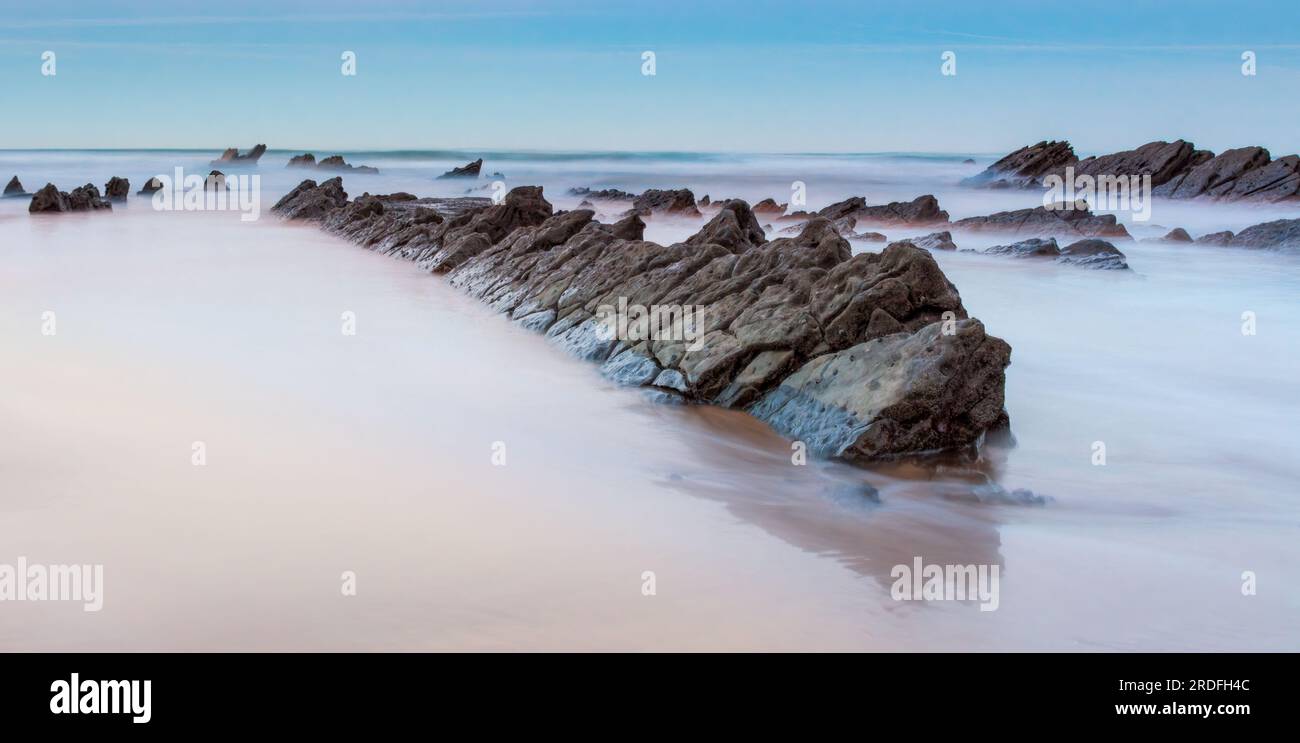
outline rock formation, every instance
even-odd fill
[[[26,192],[16,175],[11,178],[6,186],[3,193],[4,197],[17,197],[31,195]]]
[[[105,185],[104,194],[104,198],[110,201],[124,201],[130,196],[130,185],[128,180],[120,177],[112,176]]]
[[[1103,240],[1091,238],[1074,242],[1061,249],[1054,238],[1031,238],[1016,243],[992,246],[982,251],[986,254],[1032,259],[1053,259],[1058,263],[1074,265],[1089,268],[1107,270],[1127,270],[1126,256],[1113,245]]]
[[[151,177],[136,195],[149,196],[163,188],[163,182],[157,177]]]
[[[950,220],[948,213],[940,208],[937,199],[932,195],[923,195],[909,202],[893,202],[881,205],[867,205],[864,197],[853,197],[827,206],[812,214],[802,211],[792,213],[780,218],[779,221],[804,221],[816,216],[825,218],[833,221],[851,217],[859,223],[888,226],[902,225],[907,226],[920,226],[946,223]]]
[[[478,178],[483,162],[482,158],[478,159],[461,167],[454,168],[437,177],[439,179],[464,178]]]
[[[210,162],[210,166],[215,167],[225,166],[230,167],[238,167],[255,166],[260,158],[265,152],[267,148],[265,144],[258,144],[247,153],[241,155],[237,148],[228,148],[216,159]]]
[[[317,162],[313,153],[306,153],[302,155],[291,157],[286,167],[291,168],[305,169],[362,174],[378,174],[380,170],[371,166],[360,166],[348,164],[340,154],[324,158]]]
[[[940,250],[953,251],[957,250],[957,246],[953,241],[950,231],[941,231],[918,237],[908,239],[909,242],[918,247],[928,250]]]
[[[90,183],[77,188],[70,192],[61,192],[52,184],[48,184],[33,195],[29,208],[29,213],[58,213],[76,211],[87,211],[105,209],[111,209],[111,204],[103,200],[97,187]]]
[[[954,229],[977,231],[994,231],[1026,237],[1034,236],[1043,237],[1063,236],[1129,238],[1127,230],[1113,214],[1095,215],[1085,208],[1060,208],[1051,209],[1042,206],[962,219],[952,223]]]
[[[962,181],[965,186],[1040,188],[1046,175],[1064,176],[1066,167],[1073,167],[1074,175],[1151,176],[1153,195],[1173,199],[1203,198],[1230,201],[1272,202],[1300,200],[1300,156],[1289,155],[1275,159],[1263,147],[1247,147],[1228,150],[1217,155],[1183,140],[1171,142],[1154,141],[1132,150],[1079,160],[1067,142],[1043,142],[1019,149],[996,162],[983,172]]]
[[[696,205],[694,195],[689,189],[666,190],[650,189],[635,198],[628,214],[636,214],[642,216],[648,216],[656,213],[697,217],[701,215]]]
[[[827,218],[811,218],[797,236],[768,241],[746,202],[730,200],[691,239],[665,247],[642,239],[644,224],[636,210],[614,225],[599,223],[588,209],[556,213],[537,187],[515,187],[500,205],[476,198],[401,200],[367,194],[349,202],[338,178],[319,184],[306,180],[277,203],[272,211],[291,218],[308,219],[367,248],[415,261],[429,270],[447,274],[453,284],[578,357],[598,363],[609,378],[680,402],[707,403],[745,410],[817,453],[858,462],[977,445],[988,430],[1006,427],[1002,390],[1011,348],[967,315],[959,296],[928,252],[906,243],[855,256]],[[636,321],[613,322],[612,307],[648,307],[651,316],[677,313],[677,325],[651,323],[648,332]]]

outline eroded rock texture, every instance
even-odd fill
[[[516,187],[497,205],[485,199],[415,199],[409,195],[363,196],[349,202],[338,178],[319,184],[306,180],[272,208],[287,217],[311,220],[368,248],[414,261],[432,271],[446,273],[451,283],[575,355],[599,364],[604,374],[619,383],[647,387],[681,402],[706,403],[746,410],[789,438],[803,440],[815,453],[862,462],[904,454],[971,446],[988,430],[1007,426],[1002,395],[1011,348],[968,317],[958,294],[927,251],[905,242],[855,256],[830,219],[813,217],[796,236],[767,240],[749,205],[739,200],[729,200],[699,232],[682,242],[666,246],[643,240],[644,223],[636,209],[616,224],[600,224],[589,209],[555,213],[539,187]]]

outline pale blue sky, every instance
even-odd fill
[[[1000,152],[1044,138],[1068,138],[1083,152],[1127,148],[1157,138],[1185,138],[1212,149],[1263,143],[1277,155],[1300,151],[1300,2],[936,2],[654,1],[337,2],[65,2],[56,5],[4,2],[0,30],[0,148],[65,147],[247,147],[259,141],[283,149],[414,149],[485,148],[640,150]],[[339,74],[344,49],[358,54],[358,75]],[[957,76],[940,75],[941,53],[957,53]],[[1258,75],[1241,75],[1241,52],[1257,53]],[[641,75],[642,51],[657,53],[657,76]],[[57,54],[57,76],[41,76],[41,53]]]

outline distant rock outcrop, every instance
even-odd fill
[[[6,186],[3,192],[4,197],[20,197],[29,195],[23,187],[16,174],[11,179]]]
[[[480,158],[461,167],[457,167],[437,177],[440,179],[465,178],[478,178],[484,159]]]
[[[1230,201],[1280,202],[1300,199],[1300,156],[1290,155],[1273,159],[1267,149],[1255,146],[1227,150],[1217,155],[1207,150],[1198,150],[1190,141],[1153,141],[1132,150],[1078,160],[1066,142],[1042,142],[1013,152],[977,175],[962,181],[965,186],[1040,188],[1046,175],[1064,176],[1066,167],[1072,167],[1075,176],[1150,176],[1153,195],[1173,199],[1203,198]]]
[[[162,181],[157,177],[151,177],[144,185],[137,194],[143,196],[150,196],[154,193],[163,189],[164,185]]]
[[[111,209],[111,204],[103,200],[97,187],[90,183],[77,188],[70,192],[61,192],[52,184],[48,184],[33,195],[29,208],[29,213],[55,213]]]
[[[767,240],[747,203],[730,199],[696,235],[668,247],[643,240],[641,215],[633,213],[614,225],[601,224],[588,209],[555,213],[538,187],[515,187],[500,205],[484,199],[419,200],[429,208],[365,195],[350,202],[335,178],[320,185],[306,180],[274,206],[275,213],[317,221],[323,228],[379,252],[404,257],[432,271],[447,272],[451,283],[578,357],[597,362],[606,376],[621,383],[645,387],[658,397],[744,409],[788,437],[805,442],[812,453],[859,462],[977,445],[988,431],[1006,428],[1003,393],[1011,348],[967,315],[959,296],[929,253],[906,243],[855,256],[827,218],[812,218],[795,237]],[[607,311],[618,306],[693,308],[690,336],[669,332],[623,335]]]
[[[259,143],[246,154],[241,154],[237,148],[228,148],[216,159],[210,162],[210,166],[217,167],[223,166],[230,167],[240,167],[255,166],[262,155],[266,152],[267,146]]]
[[[324,158],[317,162],[313,153],[305,153],[302,155],[291,157],[286,167],[298,169],[312,169],[316,170],[362,174],[378,174],[380,170],[371,166],[360,166],[348,164],[340,154]]]

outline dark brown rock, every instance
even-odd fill
[[[465,178],[478,178],[484,160],[480,158],[461,167],[454,168],[437,177],[440,179]]]
[[[130,185],[127,179],[114,176],[109,179],[105,186],[104,193],[104,198],[113,201],[125,201],[130,194]]]

